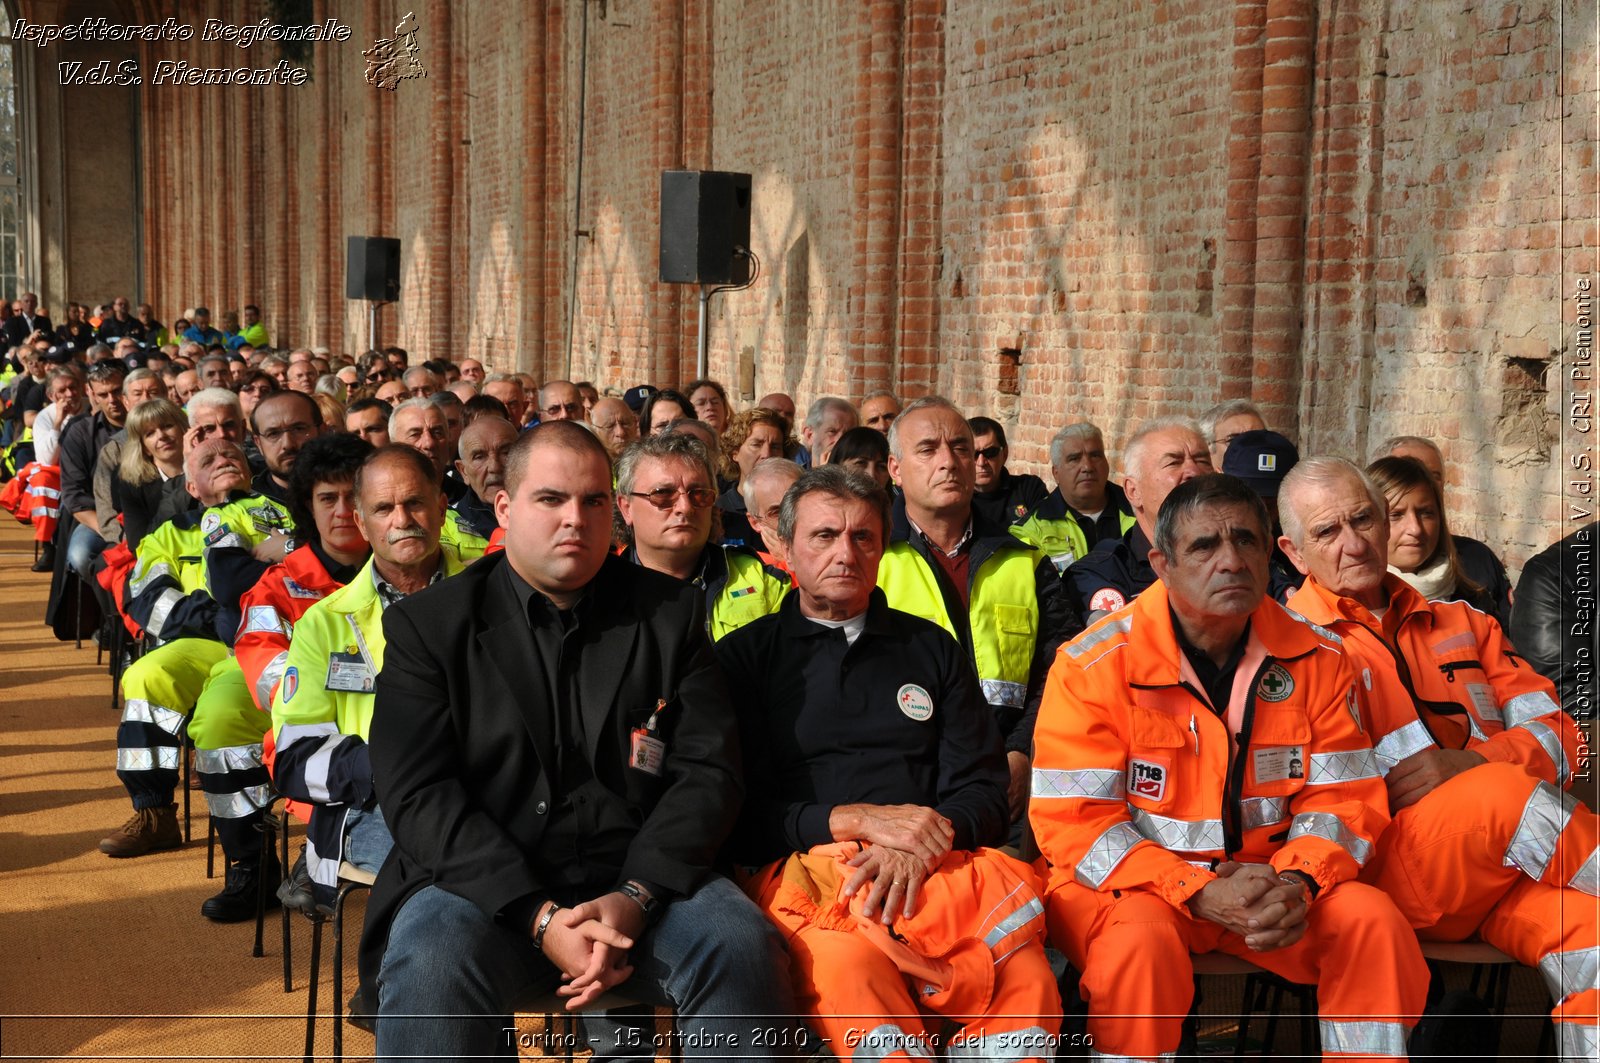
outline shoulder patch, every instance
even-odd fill
[[[1293,693],[1295,686],[1292,676],[1282,664],[1275,662],[1266,672],[1260,680],[1257,693],[1261,700],[1271,703],[1284,701]]]
[[[293,698],[298,688],[298,672],[296,667],[290,666],[282,678],[280,687],[282,700],[285,704]]]
[[[1094,592],[1088,603],[1091,611],[1114,611],[1122,608],[1127,604],[1125,598],[1120,591],[1112,587],[1104,587]]]
[[[320,592],[304,587],[292,579],[286,577],[284,583],[286,592],[292,597],[301,599],[318,600],[324,596]]]

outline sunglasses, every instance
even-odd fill
[[[980,458],[991,462],[999,460],[1004,448],[995,444],[994,446],[986,447],[975,451],[975,457]]]
[[[629,492],[631,497],[643,499],[659,510],[668,510],[674,506],[680,494],[685,495],[694,509],[702,509],[714,504],[717,496],[716,492],[708,488],[692,488],[662,487],[648,492]]]

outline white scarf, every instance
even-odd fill
[[[1440,553],[1434,560],[1412,573],[1403,572],[1391,565],[1388,570],[1398,576],[1425,598],[1430,601],[1450,600],[1456,589],[1456,581],[1449,562],[1448,554]]]

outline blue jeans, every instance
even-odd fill
[[[108,544],[96,531],[74,521],[67,549],[67,564],[69,569],[85,580],[91,579],[90,566],[107,548]]]
[[[406,901],[392,923],[378,979],[377,1057],[458,1058],[481,1055],[518,1055],[512,1012],[553,991],[560,983],[559,971],[533,947],[527,931],[498,924],[472,903],[437,886],[427,886]],[[803,1053],[794,1046],[801,1035],[792,993],[787,955],[779,933],[747,897],[728,880],[713,875],[692,894],[675,899],[630,953],[634,976],[617,990],[639,1002],[674,1008],[685,1059],[760,1060]],[[625,1055],[650,1059],[659,1054],[646,1031],[644,1044],[596,1045],[596,1057]]]
[[[381,809],[375,806],[372,810],[351,809],[346,813],[345,824],[344,860],[363,870],[376,874],[381,868],[394,844]]]

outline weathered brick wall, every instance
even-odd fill
[[[1253,396],[1304,450],[1364,454],[1376,439],[1409,430],[1445,444],[1458,530],[1483,536],[1517,563],[1558,531],[1566,454],[1590,438],[1567,426],[1559,383],[1572,355],[1573,278],[1594,271],[1594,8],[1577,0],[1352,2],[1141,0],[824,0],[753,5],[697,0],[571,0],[505,5],[319,0],[316,11],[353,27],[350,43],[317,48],[313,82],[296,88],[148,89],[141,94],[146,292],[168,315],[185,305],[261,303],[276,336],[353,351],[365,345],[365,308],[343,301],[343,237],[358,232],[404,240],[402,302],[384,311],[382,340],[552,375],[569,371],[611,385],[684,382],[694,369],[694,291],[656,283],[658,172],[676,167],[746,170],[755,178],[752,243],[764,270],[755,288],[716,297],[709,336],[713,374],[736,385],[743,354],[754,367],[749,391],[860,396],[885,384],[911,396],[937,389],[1010,425],[1018,465],[1039,469],[1050,434],[1066,420],[1096,419],[1117,447],[1138,419],[1163,409],[1196,413],[1222,397]],[[427,78],[385,93],[365,85],[360,51],[415,9]],[[270,45],[147,48],[140,57],[270,66]],[[574,211],[583,18],[589,30],[582,204]],[[252,0],[220,0],[212,14],[239,22],[261,17]],[[200,18],[171,0],[148,0],[140,17]]]

